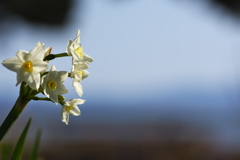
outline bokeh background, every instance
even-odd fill
[[[240,76],[240,37],[239,10],[240,4],[238,0],[205,0],[201,1],[181,0],[138,0],[102,0],[98,1],[90,0],[63,0],[59,1],[53,0],[32,1],[24,0],[20,2],[13,0],[0,0],[0,61],[14,56],[17,50],[31,50],[38,41],[44,42],[47,47],[53,47],[52,53],[60,53],[65,52],[68,40],[75,38],[77,29],[81,29],[81,42],[85,52],[94,58],[94,62],[89,65],[90,76],[82,82],[84,93],[82,98],[88,101],[79,107],[83,115],[71,118],[68,126],[61,122],[61,106],[48,102],[31,101],[5,138],[4,143],[14,145],[30,115],[33,119],[27,141],[24,156],[28,157],[38,128],[42,128],[43,132],[38,156],[43,159],[82,159],[89,160],[102,159],[106,160],[135,159],[141,160],[216,159],[240,159]],[[18,97],[19,86],[16,88],[16,74],[1,66],[0,70],[1,76],[0,82],[1,86],[0,99],[1,105],[0,122],[3,121]],[[55,65],[58,70],[71,70],[71,58],[61,58],[49,63]],[[69,99],[78,97],[69,79],[64,83],[70,92],[65,97]]]

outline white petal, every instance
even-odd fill
[[[68,101],[70,102],[68,103],[73,104],[82,104],[87,100],[79,99],[72,99]]]
[[[82,81],[82,77],[77,73],[79,72],[75,72],[74,76],[74,80],[76,83],[80,83]]]
[[[76,37],[80,37],[80,33],[81,33],[79,29],[77,31]]]
[[[79,62],[75,64],[76,66],[76,70],[79,71],[85,70],[89,68],[88,64],[80,62]]]
[[[89,63],[93,62],[93,59],[88,55],[84,53],[83,56],[83,58],[80,58],[75,52],[74,50],[73,59],[73,63]]]
[[[31,63],[33,63],[33,72],[36,74],[47,70],[49,65],[48,64],[48,63],[41,60],[35,59],[37,60],[35,60]]]
[[[80,30],[77,30],[76,39],[76,43],[80,44],[80,32],[81,34]]]
[[[66,125],[68,125],[69,119],[69,115],[65,112],[62,111],[62,122],[66,123]]]
[[[23,68],[20,68],[17,72],[17,82],[16,86],[25,80],[24,76],[25,78],[25,72]]]
[[[71,52],[73,53],[72,56],[72,62],[73,64],[77,63],[82,62],[83,59],[82,59],[77,55],[78,54],[74,52],[76,51]]]
[[[45,85],[43,90],[45,95],[49,98],[50,98],[50,94],[48,94],[52,91]]]
[[[52,80],[56,81],[56,76],[57,78],[58,72],[56,71],[56,67],[53,65],[50,70],[50,71],[47,75],[47,80]]]
[[[30,54],[26,51],[20,50],[16,52],[16,55],[21,63],[24,63],[25,62],[24,57],[26,54]]]
[[[22,64],[17,57],[11,57],[13,58],[9,58],[3,61],[2,64],[4,66],[8,69],[12,71],[17,72],[22,66]]]
[[[24,80],[31,88],[36,89],[37,89],[34,85],[34,81],[35,83],[33,75],[30,73],[26,72],[25,71],[23,75],[24,77],[23,76]]]
[[[80,82],[74,79],[73,81],[73,85],[76,91],[80,97],[83,95],[83,90],[82,85],[79,83]]]
[[[93,59],[88,55],[84,53],[83,56],[83,61],[86,62],[90,62],[88,63],[93,62]]]
[[[35,45],[33,49],[30,50],[30,53],[34,53],[39,50],[42,46],[42,44],[38,41],[36,45]]]
[[[55,90],[59,95],[68,93],[68,91],[62,83],[58,83],[57,86],[57,88]]]
[[[31,73],[28,80],[26,80],[26,82],[32,89],[37,90],[38,90],[38,89],[40,85],[40,74],[38,74],[36,75]]]
[[[69,40],[67,46],[66,51],[69,56],[72,56],[72,53],[70,47],[72,43],[72,40]]]
[[[45,49],[44,57],[45,57],[50,54],[51,54],[52,48],[53,47],[47,47],[49,48]]]
[[[83,72],[82,70],[82,80],[88,77],[90,73],[88,71],[84,70]]]
[[[43,43],[42,45],[39,41],[34,48],[29,52],[33,55],[34,59],[38,59],[43,60],[45,52],[45,47]]]
[[[32,54],[28,53],[26,53],[23,58],[24,62],[28,61],[32,61],[32,56],[33,58]]]
[[[71,45],[72,45],[74,49],[78,48],[80,45],[80,30],[78,30],[76,36],[76,37],[72,43]]]
[[[70,115],[79,116],[81,113],[79,109],[75,104],[70,111],[69,113]]]
[[[44,90],[47,80],[46,82],[46,76],[45,74],[42,78],[41,82],[41,86],[43,87]]]
[[[53,71],[56,71],[56,69],[55,65],[52,65],[51,69],[49,70]]]
[[[56,91],[51,91],[53,90],[48,89],[49,93],[48,91],[49,95],[49,98],[57,104],[58,102],[58,93],[57,95]]]
[[[61,82],[65,81],[68,76],[68,72],[64,71],[59,71],[57,76],[59,77],[59,81]]]

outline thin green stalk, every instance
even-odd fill
[[[9,113],[8,115],[0,127],[0,143],[1,141],[11,126],[16,120],[19,116],[28,103],[30,101],[25,99],[20,95],[15,103],[15,104],[12,109]]]
[[[16,120],[32,98],[40,92],[32,89],[27,85],[26,86],[26,82],[22,82],[22,83],[20,87],[20,91],[19,96],[12,109],[9,113],[4,121],[0,127],[0,143],[3,138],[12,125]]]
[[[53,101],[49,98],[45,97],[33,97],[32,100],[40,100],[49,101]]]
[[[55,54],[55,57],[63,57],[70,56],[66,53],[58,53],[60,54]]]
[[[58,54],[50,54],[44,58],[44,61],[47,61],[52,60],[56,58],[70,56],[66,53],[60,53]]]

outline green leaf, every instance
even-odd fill
[[[25,139],[30,125],[32,118],[30,118],[27,123],[20,137],[21,138],[19,138],[13,153],[11,160],[21,160],[22,155],[24,146]]]
[[[0,156],[1,154],[0,159],[3,160],[9,160],[11,155],[12,147],[12,146],[6,143],[2,143],[1,145],[0,143]]]
[[[31,155],[31,160],[37,160],[37,155],[40,142],[41,135],[42,131],[41,129],[38,129],[35,141]]]

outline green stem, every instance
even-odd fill
[[[44,58],[44,61],[47,61],[52,60],[56,58],[70,56],[66,53],[60,53],[58,54],[50,54]]]
[[[32,100],[39,100],[52,101],[50,98],[44,97],[33,97]]]
[[[27,100],[20,95],[14,105],[12,109],[9,113],[8,115],[0,127],[0,143],[1,141],[11,126],[16,120],[19,116],[28,103],[30,101],[28,100]]]
[[[60,54],[55,54],[56,59],[58,57],[63,57],[70,56],[66,53],[58,53]]]

